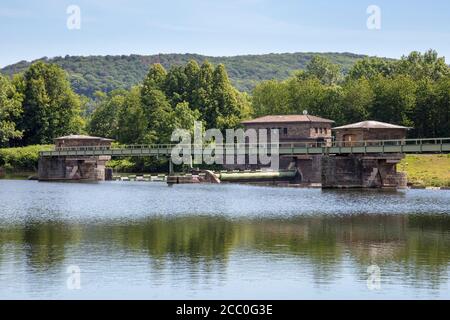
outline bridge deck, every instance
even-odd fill
[[[437,138],[433,139],[382,140],[378,141],[348,142],[334,142],[328,145],[324,143],[277,143],[279,156],[296,155],[340,154],[369,154],[392,153],[410,153],[414,154],[427,153],[450,153],[450,138]],[[40,156],[47,157],[70,156],[99,156],[103,155],[108,156],[170,156],[173,148],[181,145],[171,144],[162,144],[160,145],[128,145],[115,148],[89,146],[72,148],[58,148],[58,150],[46,151],[41,151]],[[236,154],[241,154],[258,153],[257,145],[253,144],[241,144],[239,149],[237,145],[233,145]],[[227,148],[229,145],[217,145],[216,148]],[[191,147],[191,153],[194,154],[198,152]]]

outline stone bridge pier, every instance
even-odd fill
[[[112,158],[109,156],[74,156],[44,156],[39,159],[38,172],[38,179],[41,181],[68,181],[72,180],[97,181],[101,181],[105,180],[106,163]],[[55,150],[70,150],[70,148],[91,147],[110,147],[113,140],[97,137],[78,135],[72,135],[55,139]]]
[[[323,188],[407,188],[407,178],[405,173],[397,172],[397,164],[403,159],[404,155],[400,154],[394,155],[373,155],[369,156],[365,155],[329,156],[323,156],[322,161],[322,167],[321,174]]]
[[[38,177],[40,181],[71,180],[104,181],[105,179],[106,162],[110,160],[111,157],[105,156],[100,156],[96,157],[43,157],[39,160]]]
[[[348,153],[350,154],[330,155],[322,157],[322,165],[321,174],[323,188],[344,188],[348,187],[363,188],[402,188],[407,186],[407,181],[406,174],[397,172],[397,164],[404,158],[404,154],[398,153],[388,153],[358,154]],[[407,132],[410,128],[376,121],[365,121],[334,128],[333,129],[336,137],[335,144],[340,147],[347,148],[352,147],[377,145],[377,141],[388,141],[386,146],[389,146],[389,140],[399,142],[405,139]]]

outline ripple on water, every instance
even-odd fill
[[[71,184],[0,180],[0,298],[203,298],[289,299],[302,298],[449,298],[450,226],[450,192],[422,190],[390,191],[358,191],[278,188],[237,185],[179,185],[171,187],[161,183],[109,182],[94,184]],[[67,291],[67,266],[78,265],[82,271],[82,292]],[[367,289],[367,267],[374,264],[381,268],[382,290],[375,293]]]

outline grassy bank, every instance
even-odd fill
[[[399,164],[398,169],[400,171],[406,172],[408,176],[408,182],[415,186],[434,187],[450,187],[450,155],[407,155],[405,159]]]
[[[39,155],[39,151],[46,150],[50,150],[54,146],[48,145],[32,145],[27,147],[7,148],[0,148],[0,168],[7,172],[15,172],[20,171],[33,172],[37,171]]]

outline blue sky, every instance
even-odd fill
[[[32,60],[43,56],[129,54],[182,53],[197,53],[216,56],[278,52],[350,52],[397,58],[414,50],[424,51],[433,47],[450,62],[450,1],[446,0],[346,0],[339,1],[327,0],[159,0],[42,0],[38,1],[12,0],[0,0],[0,67],[22,60]],[[381,10],[381,30],[369,30],[365,24],[369,16],[366,12],[368,5],[378,5]],[[68,16],[66,12],[68,5],[78,5],[81,10],[81,30],[69,30],[66,25]]]

